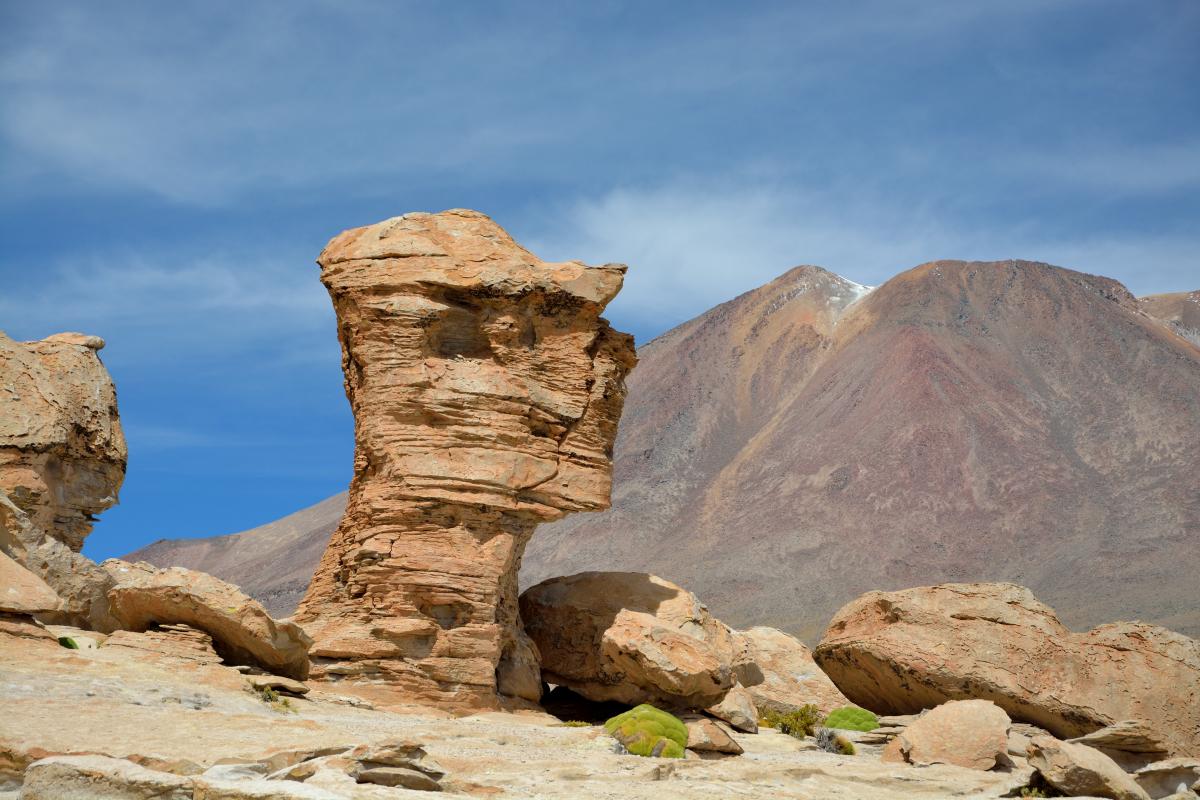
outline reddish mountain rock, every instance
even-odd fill
[[[884,714],[910,714],[952,700],[989,699],[1017,720],[1033,723],[1062,738],[1080,736],[1123,720],[1140,720],[1145,733],[1160,740],[1174,755],[1200,753],[1200,642],[1158,627],[1139,623],[1118,623],[1100,626],[1086,633],[1073,633],[1027,589],[1009,584],[949,584],[891,592],[869,592],[846,606],[835,616],[815,653],[816,661],[853,703]]]
[[[517,619],[517,575],[524,548],[539,523],[559,519],[571,512],[603,510],[610,500],[612,446],[625,395],[624,378],[635,362],[632,337],[613,330],[599,315],[623,285],[624,265],[589,267],[579,262],[545,263],[524,249],[488,217],[473,211],[454,210],[437,214],[413,213],[342,233],[331,241],[318,260],[337,315],[347,393],[356,421],[355,469],[347,510],[294,617],[314,637],[315,677],[337,678],[385,701],[403,699],[470,708],[495,707],[500,693],[536,700],[540,694],[536,656]]]

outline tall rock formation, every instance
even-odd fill
[[[621,287],[625,266],[588,267],[578,262],[544,263],[522,248],[486,215],[456,209],[438,214],[412,213],[336,236],[317,259],[336,311],[348,397],[356,420],[355,470],[346,511],[295,617],[313,638],[314,677],[360,681],[359,690],[386,700],[408,698],[461,707],[494,707],[498,693],[536,700],[540,692],[535,650],[520,628],[517,610],[517,574],[525,546],[538,523],[559,519],[569,512],[606,509],[610,500],[612,447],[625,394],[624,377],[635,362],[632,337],[612,330],[599,314]]]
[[[105,345],[101,338],[75,333],[58,334],[41,341],[19,343],[0,333],[0,549],[50,585],[65,603],[60,612],[40,616],[105,631],[116,629],[104,594],[113,582],[106,572],[79,553],[97,514],[116,504],[128,454],[119,421],[114,386],[97,353]]]

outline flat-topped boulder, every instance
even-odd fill
[[[1033,723],[1062,738],[1078,737],[1120,721],[1135,720],[1175,755],[1200,752],[1200,642],[1156,626],[1133,622],[1106,624],[1085,633],[1072,632],[1027,589],[1009,583],[941,584],[893,592],[870,592],[849,603],[836,614],[815,652],[816,661],[844,694],[856,704],[884,714],[915,713],[950,700],[978,698],[992,701],[1016,720]]]

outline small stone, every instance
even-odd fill
[[[247,682],[256,690],[261,691],[268,688],[299,696],[309,693],[309,687],[300,681],[276,675],[246,675]]]
[[[748,733],[758,733],[757,711],[753,698],[747,690],[739,684],[735,684],[720,702],[705,709],[707,713],[730,724],[734,729]]]

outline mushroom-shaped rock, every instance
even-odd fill
[[[108,613],[106,594],[110,582],[105,572],[79,552],[97,514],[116,504],[128,454],[119,422],[114,385],[98,355],[102,340],[82,334],[59,334],[40,341],[16,342],[0,332],[0,550],[45,581],[63,602],[58,608],[38,615],[43,621],[64,623],[104,631],[115,630],[115,622]]]
[[[566,686],[591,700],[629,703],[657,703],[674,707],[706,708],[720,702],[735,683],[733,668],[734,637],[731,630],[710,615],[707,609],[693,594],[662,578],[642,573],[588,572],[547,580],[526,590],[520,597],[521,617],[541,656],[542,673],[547,682]]]
[[[291,622],[273,620],[262,606],[232,585],[207,574],[182,568],[157,569],[150,565],[110,559],[100,565],[114,577],[115,584],[108,594],[112,612],[123,628],[140,632],[156,624],[181,623],[206,632],[213,638],[215,649],[232,664],[256,664],[269,672],[300,680],[306,679],[309,669],[308,651],[312,641],[299,626]]]
[[[1050,609],[1021,586],[999,583],[937,585],[892,592],[869,592],[843,607],[831,622],[814,654],[817,662],[851,702],[884,714],[914,713],[950,700],[979,698],[993,701],[1014,719],[1035,724],[1063,738],[1080,736],[1121,720],[1140,720],[1178,756],[1200,751],[1200,642],[1156,626],[1136,623],[1105,624],[1085,633],[1071,633]]]
[[[517,574],[525,546],[538,523],[559,519],[569,512],[605,509],[610,503],[612,447],[625,394],[624,377],[636,360],[631,336],[614,331],[600,314],[622,285],[625,266],[542,262],[482,213],[458,209],[437,214],[413,213],[341,233],[317,259],[337,317],[347,393],[355,419],[355,467],[345,516],[330,542],[295,617],[315,639],[316,677],[336,675],[384,702],[416,700],[463,708],[497,707],[500,692],[536,700],[541,685],[533,652],[521,635],[517,611]],[[402,619],[420,626],[397,632],[392,624]]]

